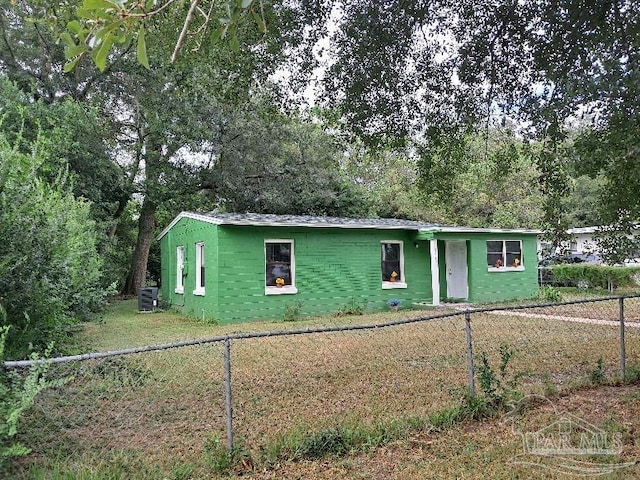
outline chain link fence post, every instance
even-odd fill
[[[227,446],[229,454],[233,453],[234,441],[233,437],[232,402],[231,377],[231,366],[230,343],[230,338],[224,338],[224,372],[225,394],[226,428],[227,426]]]
[[[621,376],[623,383],[626,378],[626,362],[625,339],[625,328],[624,297],[619,297],[619,310],[620,332],[620,352],[621,372]]]
[[[466,348],[468,368],[468,378],[469,394],[474,397],[475,394],[475,373],[473,353],[473,346],[471,326],[471,315],[468,309],[465,313]]]

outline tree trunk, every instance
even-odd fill
[[[133,254],[131,266],[122,293],[124,295],[138,295],[139,290],[145,286],[147,271],[147,266],[150,248],[152,242],[156,223],[155,214],[156,206],[146,197],[143,202],[138,225],[138,236],[136,246]]]
[[[132,257],[131,266],[121,294],[126,295],[138,295],[140,289],[145,286],[147,275],[147,268],[150,249],[156,225],[155,213],[159,201],[158,194],[158,183],[160,167],[162,160],[162,143],[156,135],[150,134],[144,137],[144,163],[145,191],[138,224],[138,236],[136,246]],[[140,161],[142,157],[138,156],[137,167],[141,166]]]

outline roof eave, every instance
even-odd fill
[[[479,233],[502,234],[523,234],[538,235],[543,233],[542,230],[532,229],[516,229],[494,228],[459,227],[451,226],[440,226],[442,227],[420,229],[420,233]]]
[[[210,216],[199,214],[193,212],[183,211],[174,218],[170,224],[166,227],[162,231],[156,238],[158,241],[160,240],[183,218],[189,218],[198,220],[217,225],[222,223],[216,218]]]
[[[370,223],[343,223],[321,222],[294,222],[262,221],[218,218],[214,216],[184,211],[175,217],[169,225],[157,236],[157,240],[161,240],[182,218],[189,218],[216,225],[253,226],[270,227],[319,228],[358,229],[393,230],[416,231],[421,234],[454,233],[484,233],[507,234],[533,234],[538,235],[543,232],[539,230],[524,229],[479,228],[469,227],[414,225],[389,225]]]

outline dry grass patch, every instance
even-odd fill
[[[457,318],[362,332],[346,332],[308,336],[303,338],[267,338],[234,342],[234,389],[238,430],[250,447],[268,443],[293,431],[305,430],[310,431],[342,424],[374,425],[409,415],[423,417],[451,405],[466,387],[468,375],[463,322]],[[512,377],[517,373],[525,373],[519,389],[525,393],[544,393],[551,389],[569,389],[589,381],[594,371],[599,371],[605,378],[615,376],[619,369],[618,344],[620,332],[614,327],[475,314],[472,323],[475,353],[486,352],[490,363],[497,372],[500,361],[498,347],[503,344],[511,346],[515,353],[506,373]],[[633,341],[627,354],[629,361],[640,361],[640,345]]]
[[[514,432],[510,424],[501,424],[497,418],[479,422],[465,423],[443,432],[434,431],[415,434],[408,438],[361,453],[355,453],[342,458],[328,457],[323,459],[283,463],[271,470],[262,472],[243,472],[242,478],[272,480],[285,478],[344,479],[378,479],[401,480],[428,479],[478,479],[482,478],[501,479],[525,478],[538,479],[558,479],[573,478],[557,464],[552,468],[541,466],[515,464],[513,459],[524,452],[521,437]],[[525,412],[519,421],[532,427],[550,425],[557,417],[557,412],[570,413],[609,433],[621,433],[623,441],[622,454],[609,457],[588,457],[579,459],[599,464],[605,463],[616,464],[640,461],[640,444],[636,433],[640,427],[640,397],[637,386],[603,387],[579,391],[567,396],[553,399],[555,410],[550,404],[544,403]],[[640,478],[640,470],[636,464],[596,478],[611,479],[627,479]]]

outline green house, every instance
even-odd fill
[[[297,305],[303,315],[332,314],[354,303],[370,311],[386,309],[389,298],[401,299],[401,307],[439,304],[447,301],[488,302],[532,298],[538,293],[537,273],[536,230],[485,229],[445,226],[398,219],[371,219],[249,214],[206,214],[182,212],[161,232],[161,293],[163,300],[187,313],[224,323],[251,320],[281,318],[287,305]]]

